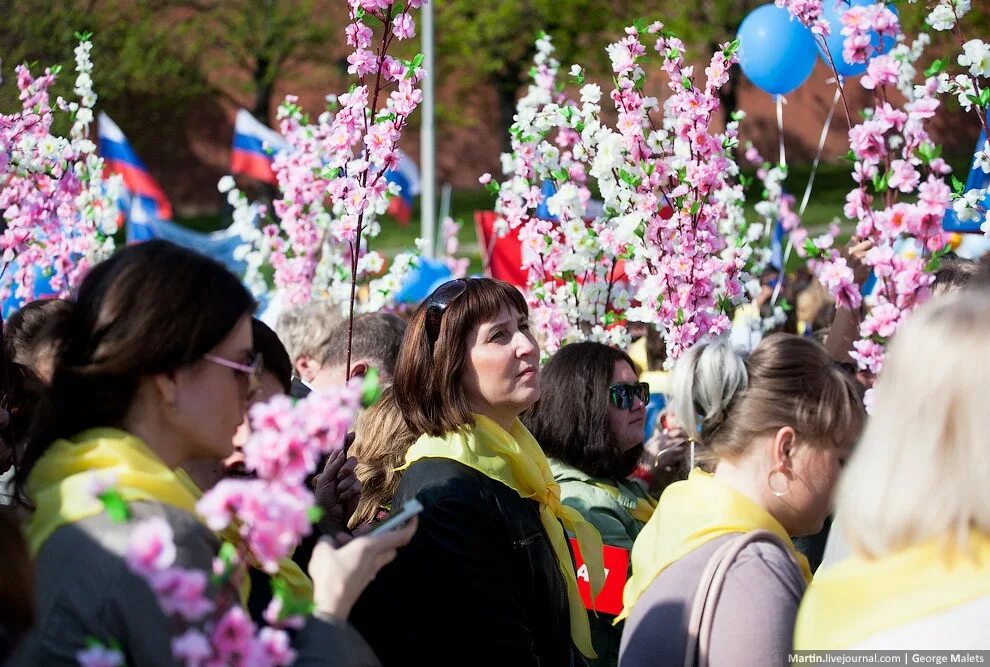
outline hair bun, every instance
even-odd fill
[[[732,348],[726,337],[697,343],[677,360],[673,369],[671,406],[677,419],[692,438],[704,445],[725,419],[729,405],[738,392],[747,386],[748,374],[743,356]]]

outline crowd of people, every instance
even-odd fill
[[[626,351],[593,342],[569,343],[544,361],[523,294],[507,283],[485,278],[452,279],[408,314],[369,313],[348,321],[337,306],[317,301],[285,310],[273,330],[255,317],[256,303],[234,275],[212,260],[162,240],[125,247],[91,270],[72,299],[28,303],[6,321],[0,366],[0,445],[4,507],[0,514],[0,664],[70,666],[93,640],[118,647],[126,665],[171,665],[176,627],[145,579],[128,568],[125,556],[133,528],[86,494],[95,473],[110,471],[133,516],[165,520],[175,537],[177,565],[209,572],[223,540],[196,514],[196,500],[224,478],[251,476],[243,457],[249,406],[279,395],[306,396],[363,376],[377,376],[381,395],[360,413],[351,434],[308,481],[321,511],[311,533],[278,568],[278,576],[312,599],[305,623],[291,634],[297,665],[710,665],[714,667],[784,665],[794,649],[990,649],[990,445],[981,389],[990,365],[990,276],[976,263],[949,259],[936,277],[935,296],[897,332],[880,378],[867,377],[848,362],[859,313],[833,309],[813,278],[785,286],[799,309],[772,332],[712,339],[695,345],[665,371],[660,332],[630,325],[639,339]],[[253,568],[248,596],[211,579],[211,599],[243,609],[260,622],[272,597],[271,573]],[[415,498],[422,513],[389,532],[371,531]],[[600,610],[598,594],[617,575],[622,593],[618,609]],[[605,572],[603,552],[627,553],[626,572]],[[753,313],[766,308],[772,288],[767,280]],[[865,389],[875,391],[869,416],[864,406]]]

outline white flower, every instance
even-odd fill
[[[990,77],[990,46],[981,40],[977,39],[973,39],[966,42],[963,46],[964,53],[958,56],[957,62],[961,66],[968,67],[971,74],[978,77]]]
[[[974,154],[974,162],[973,166],[981,169],[985,173],[990,174],[990,142],[986,142],[981,150]]]
[[[600,102],[602,93],[601,88],[597,84],[589,83],[582,87],[580,91],[581,100],[582,104],[597,104]]]
[[[961,197],[955,200],[952,205],[958,219],[963,222],[978,219],[982,216],[979,208],[979,204],[985,197],[987,193],[987,189],[974,189],[967,192]]]
[[[230,175],[225,175],[218,181],[217,188],[220,193],[226,193],[234,188],[236,184],[232,176]]]
[[[573,64],[571,67],[569,72],[571,77],[578,78],[582,75],[582,70],[581,66],[577,64]]]
[[[931,25],[934,30],[943,31],[951,30],[954,27],[956,19],[951,7],[944,4],[940,4],[934,8],[927,18],[927,22]]]

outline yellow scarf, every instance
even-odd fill
[[[990,594],[990,536],[971,530],[966,553],[952,553],[943,540],[933,540],[875,559],[853,556],[820,574],[809,588],[800,606],[795,629],[795,650],[826,650],[851,648],[871,636],[945,611],[953,607]]]
[[[635,497],[636,506],[627,508],[631,516],[637,521],[642,524],[646,524],[652,516],[657,506],[656,502],[639,497]],[[594,482],[593,485],[609,494],[624,506],[623,499],[629,500],[632,494],[624,493],[617,487],[600,482]]]
[[[773,533],[789,546],[799,565],[806,581],[811,581],[811,571],[807,559],[794,548],[790,537],[776,519],[749,498],[705,472],[697,468],[691,471],[688,480],[674,483],[667,488],[662,495],[656,511],[636,539],[631,554],[632,575],[626,584],[623,596],[624,608],[617,620],[626,619],[642,594],[665,568],[711,540],[733,533],[744,533],[762,529]]]
[[[561,503],[559,485],[555,482],[545,455],[533,437],[517,418],[513,424],[511,431],[507,432],[492,420],[475,414],[475,423],[441,437],[421,436],[408,450],[404,469],[416,461],[426,458],[441,458],[452,459],[510,487],[522,497],[536,500],[540,507],[540,518],[552,545],[567,587],[572,640],[585,657],[594,658],[587,612],[578,591],[575,572],[566,536],[561,525],[576,536],[589,571],[592,591],[597,595],[604,582],[601,539],[596,529],[575,510]]]
[[[113,486],[126,502],[151,501],[172,506],[196,515],[196,502],[203,494],[183,470],[171,470],[139,439],[123,431],[110,428],[95,428],[83,432],[68,440],[58,440],[53,443],[33,468],[27,481],[26,490],[36,509],[28,524],[27,535],[32,554],[37,554],[46,539],[60,527],[103,513],[104,505],[92,492],[92,487],[99,475],[113,477]],[[312,599],[312,582],[290,558],[280,561],[277,575],[285,579],[293,596],[302,599]],[[221,533],[221,537],[236,544],[241,539],[232,526]],[[244,601],[250,588],[245,586],[240,592]]]

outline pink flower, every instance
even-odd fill
[[[877,87],[897,85],[899,70],[899,64],[891,55],[882,55],[874,58],[870,61],[867,67],[867,72],[861,78],[860,82],[863,87],[869,90],[872,90]]]
[[[219,657],[229,659],[235,656],[246,656],[250,654],[252,637],[254,632],[254,625],[244,610],[238,606],[234,606],[227,611],[215,626],[211,635],[212,644],[217,652]]]
[[[177,614],[187,621],[196,622],[213,610],[213,603],[205,597],[207,586],[206,572],[198,570],[187,570],[180,568],[172,568],[149,575],[149,581],[158,598],[160,606],[168,615]]]
[[[191,628],[181,635],[172,639],[172,652],[174,657],[182,661],[185,667],[200,667],[212,655],[212,649],[208,640],[204,634],[197,630]]]
[[[409,13],[402,13],[393,20],[393,33],[398,40],[402,40],[412,38],[415,34],[415,24]]]
[[[255,654],[259,656],[265,665],[274,665],[279,667],[289,665],[295,661],[296,653],[292,648],[288,635],[282,630],[266,627],[259,632],[255,645]]]
[[[860,332],[863,337],[870,337],[876,335],[884,338],[888,338],[892,336],[896,330],[901,317],[901,311],[895,306],[887,301],[876,305],[870,311],[860,327]]]
[[[162,517],[153,517],[140,523],[134,528],[129,541],[126,554],[126,560],[131,570],[139,574],[146,576],[170,568],[175,561],[176,551],[173,532],[170,525]]]
[[[122,667],[124,664],[124,657],[121,652],[115,649],[99,645],[95,645],[76,653],[76,659],[82,667]]]
[[[920,181],[920,175],[911,163],[904,160],[894,160],[891,164],[890,176],[888,180],[888,186],[892,189],[897,189],[905,193],[913,192],[917,188]]]

